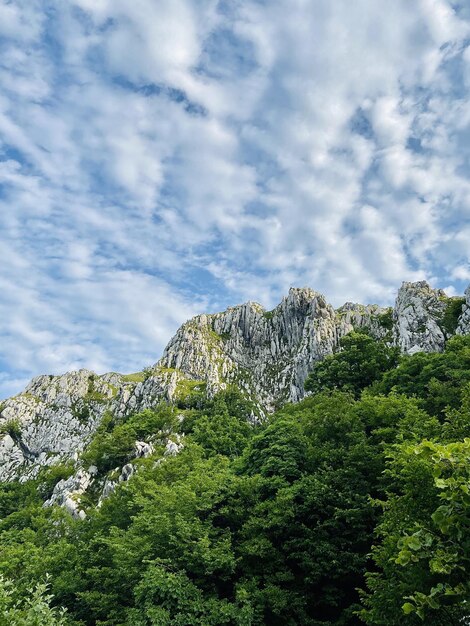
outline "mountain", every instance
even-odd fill
[[[403,283],[393,308],[347,303],[335,310],[321,294],[308,288],[293,288],[272,311],[267,311],[259,304],[252,302],[229,308],[221,313],[200,315],[183,324],[168,344],[161,359],[153,366],[135,374],[126,375],[115,373],[99,375],[84,369],[59,376],[42,375],[33,379],[23,392],[0,404],[0,424],[3,434],[0,444],[0,481],[17,479],[23,481],[36,476],[42,467],[66,461],[76,461],[106,415],[110,413],[118,420],[164,401],[172,403],[195,391],[210,396],[231,384],[236,385],[253,405],[253,419],[259,419],[287,401],[296,402],[304,396],[304,382],[315,363],[336,350],[342,337],[354,329],[366,329],[373,337],[388,340],[407,353],[441,351],[450,335],[470,333],[470,286],[464,298],[449,296],[423,282]],[[81,485],[92,479],[74,476],[75,483]],[[136,442],[136,456],[145,448],[145,442]]]

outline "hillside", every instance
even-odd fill
[[[106,412],[110,411],[117,419],[165,401],[173,402],[182,398],[195,388],[209,397],[233,383],[253,405],[253,419],[260,419],[286,402],[295,402],[304,397],[304,382],[315,363],[336,350],[342,337],[354,329],[365,329],[377,339],[384,338],[405,353],[441,351],[450,335],[470,333],[470,291],[467,291],[467,304],[463,298],[448,298],[442,290],[433,290],[425,282],[404,283],[400,289],[393,309],[349,303],[336,310],[326,302],[324,296],[310,289],[292,289],[277,307],[270,311],[253,302],[230,308],[222,313],[200,315],[185,323],[168,344],[161,359],[153,366],[135,374],[125,375],[114,373],[99,375],[86,370],[55,376],[43,375],[32,380],[23,393],[4,401],[0,406],[0,424],[6,434],[0,442],[0,480],[35,477],[41,467],[74,459],[92,437]]]
[[[403,283],[393,309],[347,304],[335,311],[319,293],[296,288],[270,313],[252,302],[219,314],[198,316],[181,327],[156,365],[134,375],[96,374],[83,370],[55,377],[38,376],[23,393],[2,403],[2,454],[0,494],[0,623],[46,626],[282,626],[428,625],[463,624],[468,618],[470,553],[468,535],[470,528],[470,363],[469,302],[447,296],[424,283]]]

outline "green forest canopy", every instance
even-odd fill
[[[131,480],[122,484],[97,508],[97,493],[86,494],[87,520],[73,520],[62,508],[41,506],[58,480],[73,471],[66,465],[45,470],[36,481],[0,485],[0,625],[205,626],[320,626],[424,624],[433,626],[463,624],[470,614],[470,337],[454,337],[443,353],[400,356],[396,350],[363,334],[353,333],[343,339],[343,350],[319,363],[305,385],[314,394],[297,404],[287,405],[262,424],[250,425],[251,406],[232,388],[210,400],[189,397],[179,406],[164,405],[117,422],[108,414],[84,455],[84,464],[96,464],[102,476],[129,460],[135,439],[172,431],[185,435],[183,451],[156,464],[163,451],[157,445],[154,456],[136,461],[139,470]]]

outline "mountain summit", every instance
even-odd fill
[[[258,419],[286,401],[296,402],[304,396],[304,382],[315,363],[336,350],[342,337],[354,329],[367,330],[374,338],[388,340],[406,353],[441,351],[450,335],[470,333],[470,287],[466,292],[466,298],[450,297],[423,281],[414,283],[405,282],[399,290],[394,308],[348,303],[335,310],[320,293],[308,288],[293,288],[272,311],[267,311],[258,303],[248,302],[220,313],[200,315],[183,324],[168,344],[161,359],[153,366],[135,374],[125,375],[114,373],[101,375],[85,370],[54,376],[45,375],[34,378],[22,393],[0,404],[0,422],[4,435],[0,442],[0,480],[27,479],[36,476],[41,467],[77,458],[98,427],[107,411],[119,418],[166,401],[171,402],[195,390],[209,396],[231,384],[236,385],[253,405]]]

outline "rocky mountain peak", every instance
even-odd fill
[[[444,291],[440,289],[432,289],[426,281],[404,282],[398,292],[393,316],[394,320],[394,340],[401,350],[410,354],[420,351],[432,352],[443,350],[446,338],[446,334],[442,323],[449,300]]]
[[[206,380],[210,391],[231,383],[235,383],[242,387],[253,400],[260,400],[263,406],[270,409],[282,399],[299,399],[303,393],[303,383],[312,363],[332,351],[337,342],[336,321],[335,311],[322,295],[308,288],[290,290],[288,295],[271,311],[266,311],[260,304],[249,302],[238,307],[231,307],[221,313],[199,316],[183,325],[168,345],[158,366],[179,369],[192,378]]]
[[[0,481],[19,477],[22,481],[35,475],[41,467],[72,458],[86,445],[107,411],[120,418],[165,400],[170,402],[195,389],[210,396],[231,384],[235,385],[252,401],[259,419],[286,401],[298,401],[303,397],[305,379],[316,363],[339,348],[341,338],[354,329],[365,330],[377,339],[383,339],[399,346],[403,352],[440,351],[449,337],[456,332],[462,334],[470,333],[470,287],[466,292],[466,298],[449,298],[441,289],[432,289],[425,281],[405,282],[399,290],[394,308],[348,302],[336,310],[328,303],[323,295],[309,288],[293,288],[271,312],[251,301],[217,313],[199,315],[183,324],[165,348],[162,358],[152,367],[136,374],[126,375],[114,373],[99,375],[84,369],[59,376],[38,376],[31,381],[24,392],[0,404]]]
[[[290,309],[305,310],[319,297],[324,299],[324,296],[318,292],[308,287],[298,288],[292,286],[289,290],[288,295],[283,298],[281,304],[285,301]]]

